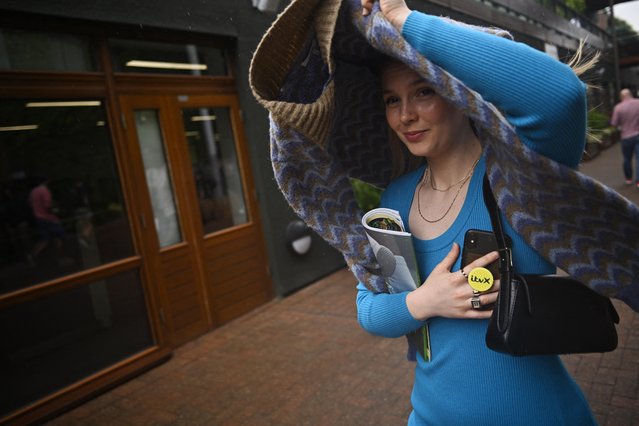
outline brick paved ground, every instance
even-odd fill
[[[403,340],[374,338],[361,330],[355,320],[355,282],[351,273],[344,269],[285,299],[275,301],[178,349],[170,361],[53,421],[49,425],[310,425],[394,425],[404,423],[410,411],[409,400],[412,377],[411,364],[405,361],[405,345]]]
[[[639,425],[639,316],[622,303],[614,302],[621,317],[620,327],[618,328],[620,341],[618,349],[613,352],[604,354],[569,355],[563,357],[568,369],[584,391],[598,422],[602,425]]]
[[[360,329],[355,320],[354,279],[348,271],[341,270],[287,298],[274,301],[259,309],[176,350],[170,361],[50,422],[49,425],[279,425],[404,425],[410,410],[409,399],[413,365],[405,361],[405,344],[403,339],[383,339],[368,335]],[[611,353],[565,356],[565,363],[584,391],[600,424],[604,426],[639,425],[639,314],[616,302],[621,317],[619,349]],[[635,202],[639,202],[639,190],[623,187],[618,149],[615,145],[581,169],[618,189]]]
[[[618,329],[620,342],[618,349],[614,352],[603,354],[573,355],[564,357],[565,364],[583,389],[600,424],[608,426],[619,425],[639,425],[639,315],[628,308],[625,304],[614,301],[621,317],[621,323]],[[620,148],[618,144],[607,149],[592,161],[585,163],[580,167],[582,172],[595,178],[613,188],[633,202],[639,205],[639,191],[633,186],[626,186],[623,182]]]

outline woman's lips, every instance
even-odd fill
[[[405,139],[409,142],[418,142],[427,131],[428,130],[422,130],[420,131],[404,132],[403,135]]]

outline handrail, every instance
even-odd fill
[[[459,12],[511,31],[516,31],[569,50],[575,50],[581,40],[599,50],[607,49],[611,44],[611,36],[605,31],[598,27],[584,15],[555,0],[538,0],[534,2],[527,0],[430,0],[430,2]],[[482,8],[478,3],[487,6]]]
[[[572,20],[577,20],[581,26],[581,27],[594,34],[595,34],[604,39],[610,35],[609,32],[603,29],[594,23],[587,17],[583,14],[565,4],[564,2],[555,0],[535,0],[548,9],[554,11],[558,16],[562,17],[570,22],[575,22]]]

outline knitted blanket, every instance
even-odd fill
[[[370,16],[361,16],[360,0],[296,0],[289,5],[264,36],[253,58],[250,71],[250,82],[255,98],[270,111],[271,157],[275,176],[282,193],[296,213],[325,240],[341,252],[354,275],[374,292],[387,292],[383,278],[372,272],[379,269],[360,222],[361,215],[348,179],[352,177],[383,187],[389,183],[391,172],[388,132],[377,76],[369,69],[385,55],[403,61],[427,80],[438,93],[462,110],[475,122],[487,160],[487,174],[499,206],[512,227],[545,258],[601,294],[621,299],[635,310],[639,311],[639,208],[616,192],[593,179],[533,151],[520,142],[514,130],[495,107],[450,74],[416,52],[381,14],[376,3]],[[476,28],[504,36],[509,34],[493,28]]]

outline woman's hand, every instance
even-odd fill
[[[391,22],[400,32],[406,19],[411,12],[404,0],[380,0],[380,7],[382,12],[390,23]],[[362,10],[363,15],[366,16],[371,12],[373,4],[375,0],[361,0]]]
[[[498,259],[499,255],[496,251],[487,254],[466,266],[459,271],[451,272],[451,269],[460,253],[460,246],[455,243],[447,255],[434,269],[422,285],[408,294],[406,301],[409,312],[416,320],[424,320],[435,317],[479,319],[491,318],[492,310],[473,309],[471,301],[474,293],[462,271],[470,272],[474,267],[484,267]],[[499,286],[499,279],[495,281],[489,292],[483,293],[479,296],[480,304],[484,306],[494,304],[497,298]]]

